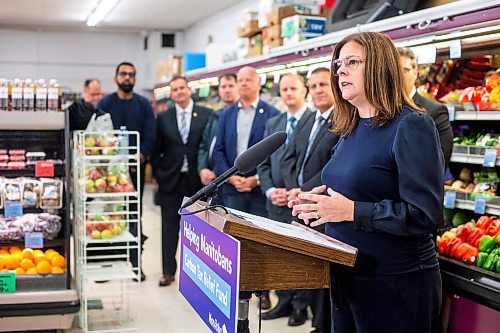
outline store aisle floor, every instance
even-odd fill
[[[152,198],[153,187],[149,185],[145,188],[144,201],[143,224],[144,233],[149,237],[145,244],[143,255],[143,268],[147,278],[141,285],[138,296],[136,300],[139,311],[139,332],[156,333],[175,332],[202,333],[210,331],[183,297],[178,290],[178,279],[169,287],[159,287],[158,282],[161,275],[161,221],[160,208],[154,205]],[[262,333],[284,332],[289,333],[307,333],[311,331],[311,323],[309,319],[304,325],[297,327],[287,327],[287,318],[280,318],[269,321],[262,321]],[[258,333],[258,308],[255,296],[251,301],[250,312],[250,329],[252,333]],[[108,283],[96,284],[95,288],[105,291],[109,288]],[[75,318],[74,328],[64,332],[81,333]],[[272,294],[273,306],[277,300]]]

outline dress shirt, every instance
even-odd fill
[[[319,117],[323,117],[325,120],[327,123],[333,109],[333,106],[331,106],[328,110],[323,113],[322,113],[318,110],[316,111],[315,120],[317,120]],[[309,140],[310,140],[312,135],[316,132],[317,124],[319,124],[315,121],[310,133]]]
[[[184,110],[179,104],[178,106],[177,102],[175,105],[177,122],[179,133],[181,133],[182,119],[182,112],[185,112],[185,116],[187,131],[187,135],[189,139],[189,133],[192,115],[193,106],[194,104],[192,100],[191,99],[188,105]],[[187,156],[185,154],[181,170],[182,173],[187,173],[189,169],[188,160],[187,161]]]
[[[254,120],[256,111],[259,101],[258,99],[251,103],[249,107],[245,109],[239,101],[238,104],[237,127],[237,156],[244,152],[248,147],[252,125]]]

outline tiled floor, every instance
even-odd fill
[[[143,225],[144,232],[149,238],[146,243],[142,258],[144,271],[147,277],[146,281],[141,284],[138,295],[134,298],[136,303],[133,310],[138,312],[138,319],[137,324],[139,332],[155,333],[166,332],[178,332],[201,333],[210,331],[179,292],[177,279],[173,285],[166,287],[159,287],[158,283],[161,272],[161,226],[160,209],[152,204],[152,187],[148,186],[145,193],[144,200]],[[287,327],[287,317],[274,320],[268,321],[262,321],[262,332],[275,332],[306,333],[311,331],[310,319],[304,325],[297,327]],[[250,332],[258,333],[258,311],[256,299],[253,297],[250,308]],[[98,293],[106,291],[111,287],[106,283],[95,285]],[[65,332],[80,333],[76,319],[74,328]],[[273,304],[277,301],[272,295]]]

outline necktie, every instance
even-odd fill
[[[299,186],[302,186],[304,181],[303,177],[305,164],[311,152],[312,146],[320,130],[325,119],[321,116],[319,116],[316,120],[316,128],[315,128],[313,133],[310,135],[304,158],[303,162],[302,163],[298,177],[298,182]]]
[[[288,121],[287,138],[285,142],[285,146],[286,145],[288,144],[290,140],[294,130],[296,126],[296,118],[292,116],[292,117],[289,118]]]
[[[186,144],[188,140],[188,132],[186,115],[186,111],[183,110],[181,113],[181,118],[180,135],[183,143]]]

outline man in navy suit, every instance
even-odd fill
[[[171,91],[170,96],[176,105],[158,114],[157,125],[157,136],[156,153],[153,160],[154,175],[159,187],[159,195],[162,217],[162,262],[163,274],[159,283],[161,287],[170,285],[174,280],[174,276],[177,270],[176,253],[178,242],[180,217],[177,212],[185,196],[190,197],[202,187],[197,166],[199,145],[201,141],[204,128],[213,110],[195,104],[191,97],[191,90],[188,86],[185,78],[177,75],[169,83]]]
[[[267,120],[279,114],[277,109],[260,99],[259,92],[261,87],[259,77],[255,68],[246,65],[237,72],[237,84],[240,97],[239,101],[231,107],[222,111],[219,117],[219,129],[213,155],[216,168],[216,173],[221,174],[232,167],[237,156],[263,139],[265,126]],[[260,188],[260,182],[255,169],[245,174],[240,174],[233,176],[222,186],[221,201],[225,206],[249,213],[266,217],[265,198]],[[264,292],[259,303],[262,309],[269,309],[271,305],[268,292]]]

